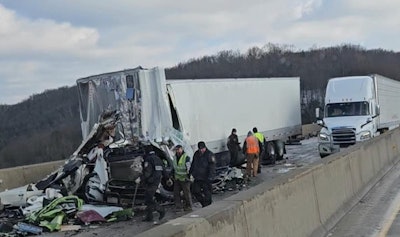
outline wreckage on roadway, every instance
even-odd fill
[[[151,145],[158,156],[162,158],[168,173],[173,169],[173,147],[178,144],[182,145],[186,153],[191,157],[198,141],[205,141],[209,149],[217,154],[218,166],[225,167],[229,164],[226,142],[232,128],[236,128],[240,140],[244,139],[248,131],[255,126],[267,138],[265,161],[283,158],[285,141],[301,134],[300,90],[300,78],[241,78],[181,80],[166,80],[164,70],[159,68],[147,69],[138,68],[96,75],[77,80],[83,141],[62,167],[37,183],[0,193],[1,203],[5,206],[27,206],[29,198],[33,196],[45,195],[47,190],[55,190],[63,196],[77,195],[87,203],[99,203],[123,205],[133,203],[138,204],[143,201],[141,197],[142,190],[136,186],[134,181],[141,173],[145,146]],[[163,179],[157,198],[167,199],[172,197],[172,187]],[[230,179],[241,178],[241,172],[227,168],[220,168],[226,175],[218,175]],[[214,184],[221,185],[226,183],[219,180]]]

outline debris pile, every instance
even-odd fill
[[[2,192],[0,194],[1,206],[3,210],[0,217],[1,219],[0,236],[6,235],[13,236],[32,234],[38,234],[47,231],[76,230],[93,222],[97,223],[124,220],[133,216],[132,208],[128,208],[123,202],[124,197],[128,199],[127,204],[132,205],[132,195],[130,186],[134,185],[134,180],[141,175],[142,170],[143,152],[139,144],[124,144],[122,150],[118,145],[123,143],[113,142],[120,115],[115,111],[103,113],[98,122],[93,128],[90,134],[68,160],[59,169],[38,182]],[[118,198],[107,198],[117,189]],[[140,198],[137,198],[135,204],[140,202]]]
[[[78,231],[94,223],[104,223],[132,219],[134,206],[139,207],[144,205],[144,188],[134,182],[142,173],[143,158],[145,154],[144,147],[150,145],[138,140],[126,141],[121,133],[119,141],[116,133],[119,122],[119,113],[115,111],[107,111],[102,114],[90,133],[78,148],[64,164],[57,170],[36,183],[28,184],[22,187],[4,191],[0,193],[0,200],[2,212],[0,214],[0,236],[38,235],[44,232],[63,231]],[[243,175],[240,169],[225,166],[217,169],[217,177],[212,185],[214,193],[230,190],[240,189],[243,179]],[[173,185],[167,185],[163,179],[156,194],[156,200],[166,205],[173,203]],[[173,167],[171,156],[167,156],[169,149],[175,144],[166,144],[162,147],[152,144],[156,153],[163,159],[166,171],[170,173]]]

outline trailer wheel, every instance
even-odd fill
[[[274,142],[276,154],[276,160],[282,160],[284,156],[285,152],[285,143],[282,141],[280,140],[278,140]]]
[[[275,164],[276,160],[276,154],[277,156],[276,148],[273,142],[267,142],[266,144],[265,161],[264,159],[263,164]]]

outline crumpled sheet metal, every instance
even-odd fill
[[[77,80],[80,101],[81,122],[82,134],[84,139],[87,137],[92,127],[98,120],[100,114],[106,110],[116,110],[120,112],[121,116],[122,131],[125,135],[125,139],[130,140],[137,138],[144,140],[159,140],[169,136],[167,133],[172,124],[167,97],[164,70],[158,68],[148,69],[135,68],[117,72],[103,74],[80,79]]]
[[[8,190],[6,190],[0,193],[0,197],[1,203],[4,207],[11,206],[26,206],[27,202],[28,199],[33,196],[39,196],[43,194],[43,190],[38,190],[34,184],[29,184],[24,186]]]

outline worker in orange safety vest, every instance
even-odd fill
[[[257,172],[259,160],[259,154],[260,150],[259,145],[259,140],[255,137],[251,131],[249,131],[243,145],[243,153],[246,155],[247,163],[246,167],[247,179],[250,180],[250,177],[255,177],[257,176]]]

